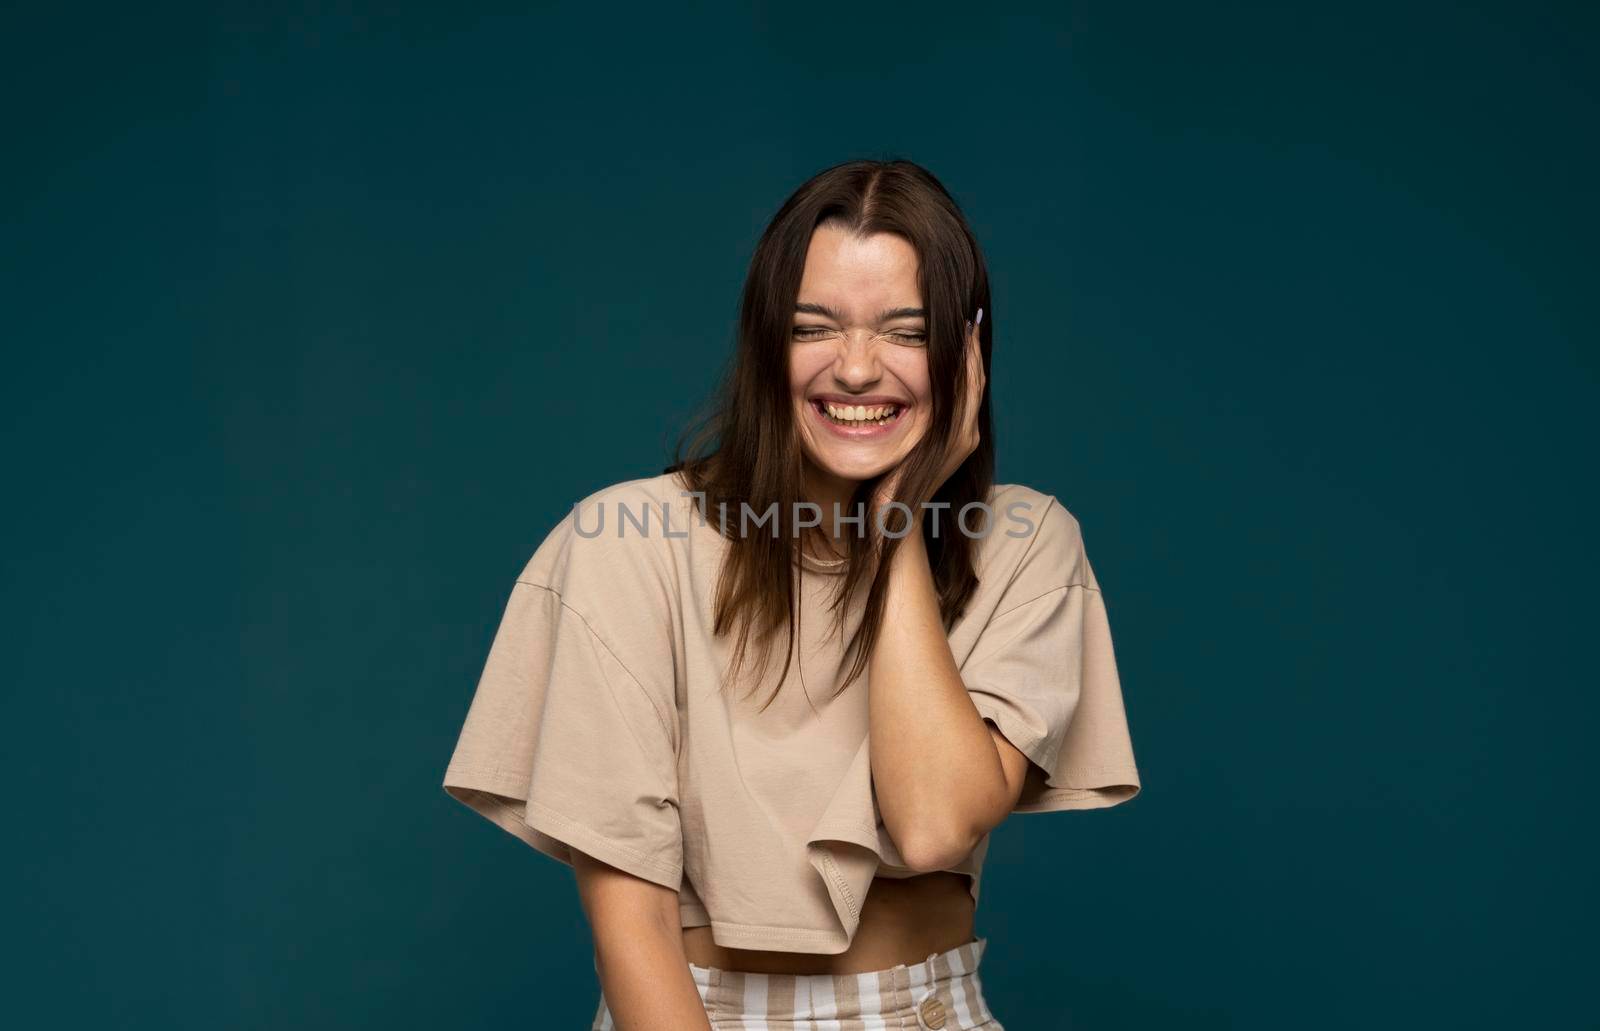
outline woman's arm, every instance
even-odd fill
[[[875,789],[886,828],[908,866],[922,872],[942,869],[966,856],[983,836],[1007,816],[1020,796],[1029,760],[980,716],[961,678],[940,619],[938,597],[919,521],[900,542],[892,558],[882,628],[869,660],[870,758]]]
[[[1029,760],[981,717],[962,680],[941,622],[937,591],[923,537],[921,504],[908,504],[913,521],[892,555],[883,621],[869,663],[870,756],[875,789],[886,828],[908,866],[917,871],[936,871],[960,860],[1011,811],[1020,797]],[[940,479],[941,484],[972,454],[979,442],[978,417],[986,381],[981,352],[981,310],[967,325],[965,396]],[[899,494],[899,469],[880,485],[876,504],[885,505]]]
[[[624,872],[573,849],[572,856],[582,903],[591,927],[602,990],[619,1031],[710,1031],[709,1021],[683,949],[677,892]]]

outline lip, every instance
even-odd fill
[[[871,407],[877,405],[893,404],[905,407],[908,403],[901,398],[890,395],[851,395],[835,393],[819,393],[808,396],[808,402],[826,401],[841,405]]]
[[[808,398],[806,406],[815,422],[834,435],[843,439],[855,441],[886,437],[896,432],[904,421],[910,406],[900,399],[884,395],[861,397],[833,394],[819,394]],[[879,404],[898,404],[898,413],[885,425],[867,425],[859,427],[846,427],[832,421],[819,406],[822,401],[831,401],[835,403],[868,406]]]

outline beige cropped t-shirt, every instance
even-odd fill
[[[729,542],[673,473],[616,483],[585,498],[549,534],[516,579],[443,780],[445,791],[539,851],[570,865],[572,847],[644,879],[679,891],[682,927],[709,925],[716,943],[724,947],[832,954],[848,949],[874,876],[912,877],[883,825],[870,778],[867,672],[833,698],[849,667],[846,645],[859,622],[864,585],[839,636],[827,606],[839,572],[808,557],[802,561],[800,651],[773,703],[760,712],[782,662],[783,630],[760,688],[720,684],[732,642],[712,635],[715,580]],[[1013,483],[996,487],[989,503],[996,519],[977,549],[978,588],[947,639],[976,710],[1032,761],[1017,813],[1108,807],[1135,797],[1140,786],[1101,588],[1085,554],[1078,521],[1052,496]],[[951,870],[968,875],[976,904],[988,835]],[[940,532],[957,532],[944,509]]]

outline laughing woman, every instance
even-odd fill
[[[593,1027],[645,1031],[764,1027],[1003,1029],[985,1000],[978,971],[988,939],[974,936],[980,880],[990,833],[1008,814],[1108,807],[1135,797],[1140,787],[1103,599],[1074,517],[1050,494],[1017,484],[995,485],[988,378],[994,326],[984,257],[955,202],[931,174],[911,162],[852,161],[821,172],[787,199],[757,244],[744,289],[735,359],[712,416],[659,476],[616,483],[585,498],[548,535],[516,580],[444,779],[447,792],[538,850],[571,866],[591,930],[601,995]]]

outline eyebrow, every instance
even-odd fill
[[[841,323],[845,321],[841,313],[826,305],[807,302],[796,303],[795,314],[811,314],[824,316]],[[925,309],[917,307],[901,307],[883,310],[877,317],[879,324],[898,318],[926,318],[927,314]]]

